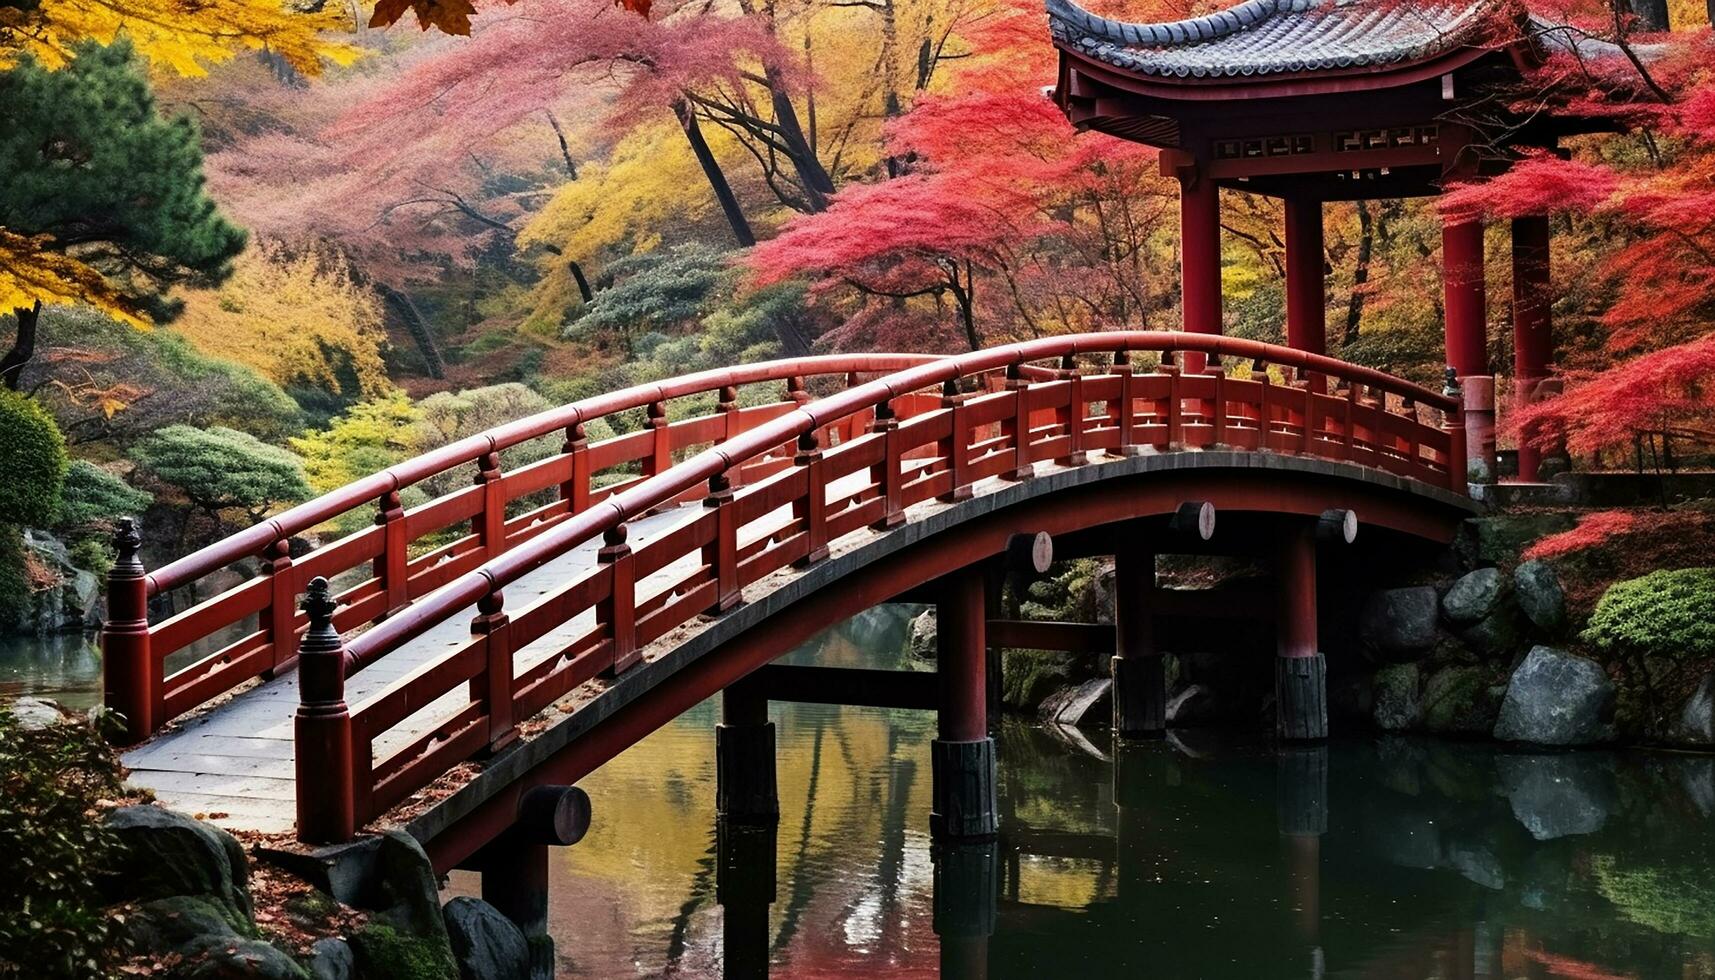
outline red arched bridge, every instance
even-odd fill
[[[1278,734],[1292,740],[1325,736],[1324,670],[1316,629],[1316,547],[1350,541],[1358,524],[1444,543],[1469,510],[1460,398],[1291,347],[1192,333],[1118,332],[1058,337],[943,358],[903,355],[814,357],[714,371],[588,399],[466,439],[305,504],[151,573],[140,565],[136,528],[124,526],[104,637],[107,702],[127,718],[132,776],[169,804],[318,844],[350,840],[366,825],[405,824],[443,870],[464,863],[521,821],[539,826],[532,840],[564,841],[571,784],[692,705],[725,691],[717,754],[721,811],[738,818],[776,813],[770,698],[937,709],[932,826],[947,838],[995,833],[990,645],[1112,652],[1116,727],[1125,735],[1159,734],[1163,726],[1162,660],[1150,626],[1169,598],[1154,588],[1154,554],[1211,536],[1216,511],[1236,519],[1243,545],[1276,561],[1276,594],[1239,597],[1219,613],[1276,620]],[[769,664],[816,633],[877,603],[903,598],[939,603],[939,670],[919,674]],[[1047,541],[1067,552],[1116,557],[1116,623],[1112,628],[999,620],[998,577],[1008,563],[1043,566]],[[474,483],[406,509],[401,494],[426,479],[469,468]],[[152,623],[149,608],[201,581],[237,583]],[[512,469],[506,461],[525,442],[564,435],[559,451]],[[593,423],[642,413],[642,427],[591,442]],[[342,536],[299,537],[353,518],[374,523]]]

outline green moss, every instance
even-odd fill
[[[1715,619],[1710,618],[1710,610],[1715,608],[1715,567],[1658,571],[1610,586],[1599,601],[1582,638],[1601,652],[1611,654],[1678,662],[1715,656]]]
[[[348,940],[354,952],[358,975],[370,980],[457,980],[458,970],[450,949],[445,942],[409,935],[383,923],[372,922],[352,933]]]
[[[1710,877],[1709,868],[1668,866],[1621,869],[1613,856],[1601,855],[1594,858],[1592,864],[1599,893],[1619,909],[1626,919],[1665,934],[1706,938],[1715,936],[1715,880]]]
[[[1005,650],[1002,655],[1002,702],[1009,709],[1033,712],[1048,695],[1071,680],[1066,653],[1031,650]]]

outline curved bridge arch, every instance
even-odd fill
[[[1294,349],[1225,337],[1182,333],[1119,332],[1051,338],[936,360],[898,354],[816,365],[847,373],[848,388],[816,401],[789,380],[788,399],[743,431],[668,418],[665,393],[700,390],[683,379],[561,410],[568,437],[563,453],[501,477],[495,453],[503,439],[542,434],[539,417],[478,437],[479,484],[416,510],[419,528],[470,519],[473,531],[416,573],[437,585],[395,606],[376,597],[402,581],[390,571],[345,589],[343,614],[315,574],[378,556],[413,525],[389,519],[294,563],[279,545],[283,527],[328,507],[289,512],[248,536],[279,552],[265,574],[153,630],[178,636],[264,608],[273,620],[262,633],[274,667],[298,688],[293,791],[299,837],[309,842],[342,841],[431,785],[456,794],[413,824],[431,842],[460,824],[437,850],[445,861],[511,819],[524,772],[572,773],[738,676],[830,621],[998,552],[1004,530],[1071,530],[1146,519],[1194,498],[1228,509],[1303,518],[1342,505],[1373,525],[1444,540],[1464,508],[1464,432],[1457,393],[1437,394],[1385,374]],[[595,448],[575,438],[579,418],[632,402],[648,406],[649,426],[605,443],[607,460],[646,456],[641,473],[601,493],[574,493],[513,517],[504,504],[589,469]],[[111,691],[158,665],[147,622],[117,589],[116,626],[107,630]],[[254,674],[253,645],[178,695],[188,703]],[[570,716],[557,727],[565,745],[520,736],[522,723],[557,703]],[[347,704],[347,678],[379,663],[407,665],[366,690]],[[403,477],[390,472],[343,494],[345,505],[393,493]],[[744,376],[801,378],[809,362],[743,368]],[[696,381],[732,407],[734,371]],[[142,595],[150,578],[123,562],[115,579]],[[488,757],[487,772],[459,790],[463,762]],[[854,384],[853,371],[908,363],[875,381]],[[302,586],[314,593],[305,617],[284,614]],[[182,565],[215,566],[204,554],[157,573],[156,586]],[[715,445],[674,460],[676,430],[686,446]],[[447,627],[469,620],[469,638],[447,642]],[[1296,646],[1315,653],[1314,623]],[[346,643],[337,631],[370,624]]]
[[[1471,510],[1468,499],[1358,466],[1289,456],[1216,451],[1196,454],[1139,456],[1089,464],[1006,485],[918,516],[894,532],[857,542],[676,642],[658,644],[649,657],[546,731],[486,766],[483,772],[432,809],[406,824],[440,868],[453,868],[515,821],[519,801],[533,786],[574,784],[628,747],[702,701],[845,619],[1003,552],[1020,528],[1060,535],[1171,517],[1184,501],[1211,502],[1219,514],[1248,513],[1313,520],[1330,508],[1354,511],[1366,527],[1445,544]]]

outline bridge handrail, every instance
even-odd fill
[[[925,354],[812,355],[710,370],[597,395],[504,424],[395,465],[292,508],[147,574],[132,553],[117,565],[110,583],[110,617],[103,630],[109,703],[132,719],[128,737],[137,741],[167,721],[248,680],[286,669],[296,656],[296,635],[307,621],[294,606],[310,571],[330,576],[372,561],[387,564],[399,581],[383,582],[384,571],[347,593],[340,625],[343,630],[392,614],[439,585],[443,572],[404,552],[423,537],[470,522],[475,545],[454,544],[431,552],[455,570],[494,556],[607,491],[590,485],[591,472],[642,462],[644,480],[654,475],[650,463],[670,472],[672,451],[711,439],[697,438],[666,416],[666,402],[721,391],[724,400],[705,419],[727,412],[731,433],[808,398],[807,379],[886,372],[933,359]],[[148,599],[248,559],[261,559],[262,571],[238,585],[151,625],[147,616]],[[637,409],[651,410],[649,425],[665,436],[647,439],[634,432],[573,449],[587,423]],[[474,483],[406,511],[396,496],[401,490],[474,463],[484,468]],[[375,511],[376,523],[292,557],[287,543],[295,536],[360,510]],[[167,675],[164,658],[246,620],[256,615],[258,630]],[[559,455],[502,473],[500,452],[563,431],[569,442]],[[505,506],[552,488],[562,485],[562,507],[531,511],[532,527],[518,528],[521,518],[505,516]],[[724,398],[746,385],[783,381],[789,384],[785,402],[746,406]],[[583,486],[570,490],[546,468],[576,470],[567,460],[580,455],[584,458]],[[590,453],[609,461],[590,467]],[[564,493],[581,494],[582,499],[564,500]]]
[[[1220,445],[1321,455],[1377,466],[1457,492],[1464,486],[1463,428],[1458,400],[1367,368],[1284,347],[1236,338],[1173,332],[1114,332],[1046,338],[923,363],[803,405],[625,489],[448,583],[446,587],[349,641],[340,655],[338,677],[359,669],[475,604],[472,638],[351,709],[349,808],[361,824],[483,747],[496,748],[515,737],[515,725],[598,671],[619,674],[640,660],[642,646],[700,613],[730,608],[744,587],[786,564],[818,561],[831,541],[865,526],[890,527],[912,503],[932,496],[951,501],[980,478],[1026,479],[1038,460],[1081,462],[1084,450]],[[503,588],[600,535],[604,544],[596,567],[514,615],[504,608]],[[447,693],[468,685],[471,702],[377,766],[372,756],[375,739]],[[697,491],[708,484],[702,514],[630,548],[625,523]],[[512,653],[594,607],[596,626],[521,675]],[[735,493],[729,473],[793,440],[800,447],[792,468]],[[1228,378],[1222,369],[1180,371],[1171,355],[1246,358],[1265,370],[1249,379]],[[687,576],[643,600],[638,577],[701,553],[703,561]],[[871,430],[823,454],[818,432],[873,411]],[[939,407],[902,422],[892,409],[895,400],[937,385],[943,389]],[[737,529],[791,506],[792,519],[741,547]],[[1006,389],[985,394],[961,393],[957,381],[1006,370]],[[1115,354],[1115,367],[1097,375],[1076,370],[1079,355]],[[1160,351],[1165,365],[1141,375],[1128,365],[1131,351]],[[1300,371],[1305,383],[1291,387],[1272,384],[1265,369],[1270,363]],[[1060,358],[1049,382],[1032,384],[1028,362]],[[830,499],[830,482],[867,472],[869,483]],[[337,697],[304,688],[306,702],[343,705],[343,681]],[[300,824],[325,804],[300,795]],[[1441,412],[1440,428],[1419,420],[1416,405]],[[927,450],[936,455],[907,472],[904,459]],[[1343,396],[1322,388],[1329,377],[1346,383]],[[1391,412],[1388,396],[1396,396],[1405,414]]]

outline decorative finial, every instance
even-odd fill
[[[135,517],[125,516],[117,520],[114,536],[114,544],[117,555],[113,570],[138,574],[142,574],[143,568],[139,553],[142,541],[139,525]]]
[[[942,395],[945,397],[957,397],[960,393],[957,378],[949,378],[943,382],[942,389]]]
[[[1452,398],[1458,398],[1463,394],[1456,369],[1452,366],[1446,366],[1444,372],[1444,384],[1443,395]]]
[[[331,595],[328,579],[318,575],[309,582],[300,608],[307,614],[311,633],[324,632],[331,633],[333,616],[339,605],[337,600]]]

